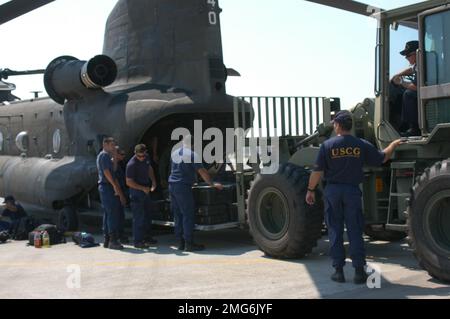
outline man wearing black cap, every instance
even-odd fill
[[[418,121],[418,107],[417,84],[417,67],[416,63],[417,55],[416,53],[419,47],[419,41],[411,41],[407,42],[404,50],[399,53],[408,60],[410,67],[395,75],[392,79],[393,83],[400,86],[404,89],[402,104],[402,124],[408,127],[406,132],[402,132],[402,136],[416,136],[420,135],[420,131]],[[404,76],[409,76],[411,78],[411,82],[402,80]]]
[[[155,192],[157,185],[157,183],[151,161],[147,153],[147,147],[143,143],[135,146],[135,156],[131,158],[126,167],[126,183],[130,190],[131,209],[133,213],[133,229],[134,247],[140,249],[145,249],[152,245],[156,244],[158,241],[151,236],[151,215],[153,208],[153,203],[149,194]]]
[[[314,170],[310,178],[306,200],[309,205],[313,205],[315,201],[315,190],[323,175],[326,185],[324,190],[325,218],[328,229],[331,247],[330,254],[333,261],[333,266],[336,270],[331,279],[338,282],[345,282],[343,270],[346,256],[343,241],[344,224],[345,224],[350,244],[350,254],[355,272],[354,282],[361,285],[367,281],[367,275],[363,267],[366,265],[363,235],[364,225],[361,200],[361,193],[359,185],[363,180],[363,165],[379,166],[390,159],[396,147],[400,144],[400,140],[392,142],[384,151],[380,151],[367,141],[352,136],[351,132],[353,124],[352,115],[349,111],[340,111],[335,117],[333,124],[336,136],[328,140],[321,145]]]
[[[20,223],[21,219],[27,217],[27,214],[24,209],[20,204],[16,202],[14,196],[6,196],[4,200],[3,204],[5,204],[5,208],[1,215],[2,219],[5,218],[9,218],[10,222],[5,221],[0,219],[0,231],[8,230],[10,234],[14,235],[15,234]]]

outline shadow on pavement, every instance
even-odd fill
[[[425,274],[420,269],[408,245],[405,240],[396,242],[370,241],[366,237],[366,244],[367,260],[369,264],[376,264],[381,270],[381,289],[370,289],[365,285],[353,285],[353,269],[349,259],[345,271],[347,282],[343,284],[334,283],[330,280],[330,276],[333,271],[328,253],[329,247],[328,237],[325,235],[318,241],[318,245],[311,254],[302,259],[288,260],[276,260],[261,253],[261,258],[273,260],[280,263],[293,263],[299,265],[299,270],[304,269],[307,273],[306,277],[301,274],[297,274],[311,281],[320,298],[348,298],[352,299],[379,298],[409,298],[429,296],[444,297],[450,297],[450,287],[432,279],[424,279]],[[195,233],[195,241],[206,246],[206,250],[193,253],[187,253],[177,250],[177,243],[172,229],[163,227],[154,227],[154,237],[158,240],[158,244],[142,251],[127,244],[122,253],[139,255],[146,254],[173,255],[182,257],[194,254],[201,256],[241,256],[255,251],[257,248],[247,230],[233,229]],[[99,234],[99,227],[88,229],[92,232]],[[101,242],[102,236],[97,234],[96,238]],[[387,278],[399,278],[394,281]],[[348,252],[348,241],[345,248]],[[403,274],[403,269],[409,270]],[[411,270],[418,273],[410,273]],[[132,234],[128,234],[130,239]]]
[[[428,296],[445,297],[450,298],[450,286],[431,278],[424,280],[416,275],[411,275],[407,277],[400,277],[395,283],[383,276],[383,270],[389,264],[402,267],[409,270],[422,271],[408,246],[406,240],[396,242],[370,241],[365,237],[367,258],[368,265],[374,264],[381,269],[380,288],[369,289],[367,285],[355,285],[353,282],[354,271],[347,253],[347,263],[344,269],[346,278],[346,283],[342,284],[332,282],[330,277],[334,270],[331,265],[331,260],[328,254],[328,249],[329,242],[326,234],[318,243],[318,245],[311,254],[302,259],[286,260],[286,262],[295,263],[304,265],[315,284],[317,290],[322,298],[343,299],[343,298],[352,299],[401,299]],[[320,267],[319,263],[326,263],[326,267]],[[348,253],[348,241],[345,246]],[[401,273],[402,269],[398,270],[395,271]],[[265,258],[273,259],[271,257],[265,256]]]

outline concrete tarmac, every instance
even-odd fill
[[[334,283],[329,278],[332,270],[327,252],[329,244],[325,235],[311,255],[304,259],[285,261],[266,257],[253,243],[247,231],[234,229],[195,234],[198,241],[207,245],[207,250],[197,253],[177,252],[173,235],[165,231],[157,237],[159,244],[147,250],[137,250],[128,245],[124,251],[113,251],[100,247],[83,249],[70,242],[45,249],[28,248],[25,242],[10,242],[0,245],[0,283],[0,298],[198,298],[202,299],[209,298],[229,299],[234,298],[287,298],[291,299],[322,298],[450,298],[450,287],[431,278],[426,271],[420,270],[405,241],[393,243],[383,242],[367,242],[368,264],[381,271],[380,288],[353,285],[353,270],[350,264],[345,269],[347,282],[343,284]],[[374,285],[378,282],[375,276],[370,282]]]

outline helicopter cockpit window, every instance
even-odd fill
[[[450,11],[447,11],[431,15],[425,18],[425,35],[424,39],[425,47],[425,85],[428,86],[450,83],[450,42],[445,35],[450,28]]]
[[[24,131],[18,134],[16,138],[16,145],[18,149],[22,152],[27,152],[29,145],[29,141],[28,132]]]
[[[56,154],[60,152],[61,146],[61,133],[60,129],[56,129],[53,135],[53,152]]]

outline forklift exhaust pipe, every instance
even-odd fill
[[[61,56],[52,61],[47,68],[44,77],[44,82],[45,88],[49,96],[56,102],[63,105],[66,100],[72,100],[79,99],[87,95],[92,93],[92,90],[99,90],[111,84],[115,81],[117,74],[117,67],[115,63],[110,57],[103,55],[98,55],[88,61],[82,61],[70,56]]]

